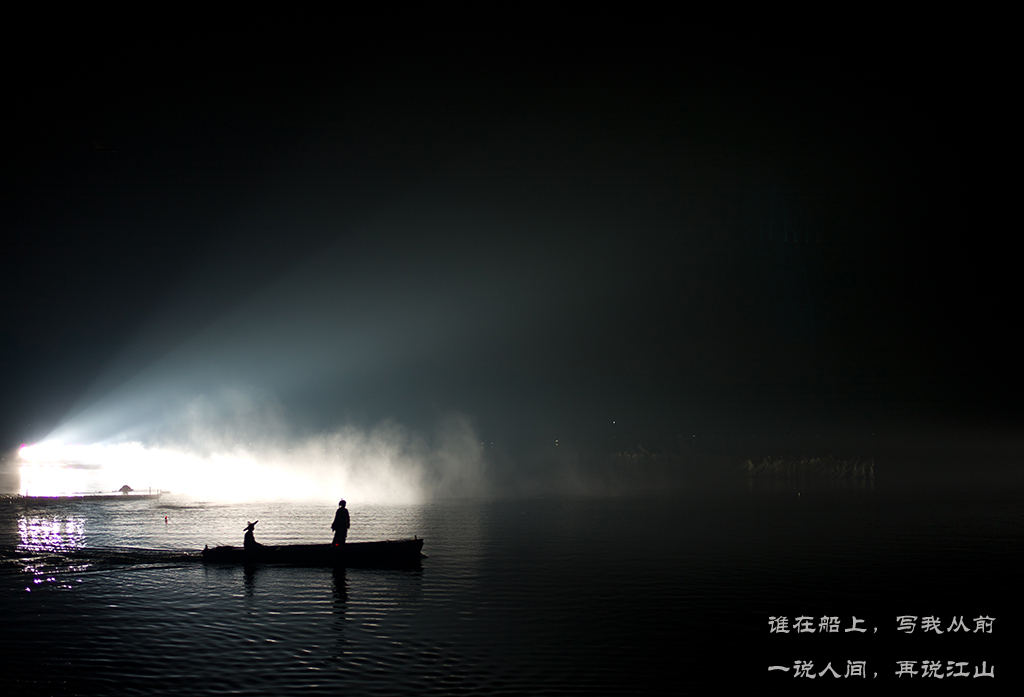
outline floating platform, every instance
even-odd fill
[[[35,502],[82,501],[109,501],[116,500],[120,501],[139,500],[158,499],[164,492],[157,493],[136,494],[132,493],[127,494],[115,493],[87,493],[66,495],[40,496],[22,495],[15,498],[17,499]]]

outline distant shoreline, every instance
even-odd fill
[[[16,494],[0,494],[0,500],[7,501],[56,501],[131,500],[157,499],[166,492],[159,491],[155,493],[148,493],[140,494],[130,493],[126,494],[116,493],[86,493],[66,495],[39,496]]]

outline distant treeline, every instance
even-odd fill
[[[505,480],[496,479],[496,490],[518,494],[547,495],[558,493],[602,495],[664,494],[692,487],[734,487],[738,481],[745,481],[755,488],[766,485],[770,488],[804,487],[816,481],[828,487],[872,488],[874,481],[874,458],[789,456],[743,458],[741,453],[685,453],[666,449],[654,450],[638,445],[634,449],[605,452],[559,446],[522,462],[509,460],[503,468],[493,468],[497,478],[505,473]]]
[[[794,478],[874,478],[874,458],[837,459],[831,456],[821,457],[804,457],[765,457],[758,460],[748,458],[740,467],[741,472],[751,478],[789,479]]]

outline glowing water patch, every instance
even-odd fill
[[[18,530],[21,547],[29,549],[75,549],[83,547],[85,543],[85,520],[79,516],[69,516],[27,515],[18,518]]]

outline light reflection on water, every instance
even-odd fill
[[[18,518],[19,549],[48,549],[64,551],[81,548],[84,544],[85,519],[80,516],[69,517],[58,515],[25,515]]]
[[[593,500],[450,503],[390,507],[353,505],[352,540],[425,536],[428,557],[420,571],[207,567],[192,562],[112,564],[101,559],[20,558],[0,568],[0,668],[24,694],[224,694],[537,694],[663,694],[665,679],[708,688],[763,679],[767,614],[825,613],[883,618],[895,612],[988,612],[1013,627],[1008,590],[1024,517],[1016,501],[886,501],[876,497],[809,496],[799,498]],[[71,502],[42,505],[19,504],[0,510],[0,548],[15,549],[28,538],[45,540],[52,549],[130,547],[198,550],[206,543],[240,543],[245,521],[259,519],[257,538],[267,543],[327,541],[334,507],[281,504],[212,505],[170,497],[156,501]],[[990,660],[1004,660],[997,649],[986,650]]]

